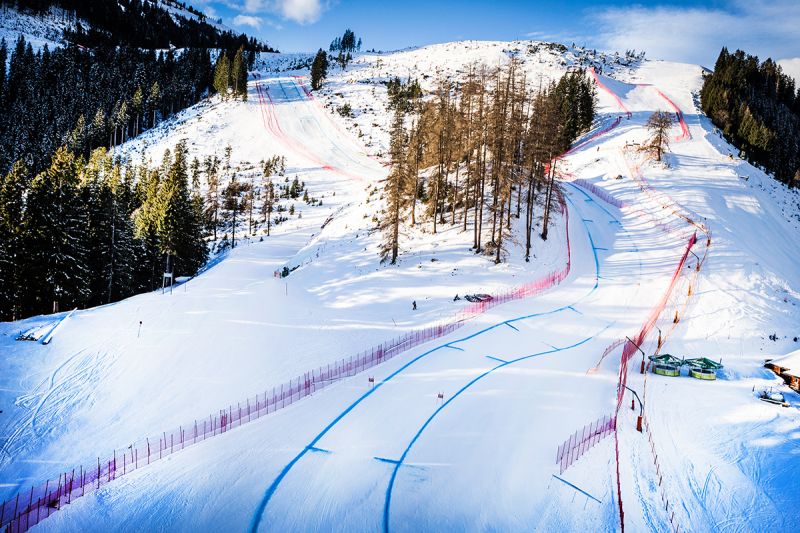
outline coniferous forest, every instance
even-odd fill
[[[762,166],[782,182],[795,186],[800,185],[800,94],[796,89],[794,80],[783,73],[781,67],[770,59],[760,62],[758,58],[739,50],[731,54],[724,47],[717,60],[714,71],[706,76],[701,93],[702,108],[727,139],[740,149],[743,157]]]
[[[184,145],[177,145],[173,152],[167,151],[160,166],[152,169],[146,164],[124,166],[103,148],[95,149],[87,159],[63,147],[56,149],[49,167],[34,175],[23,161],[18,161],[0,183],[0,292],[0,318],[14,319],[29,315],[108,303],[159,286],[164,268],[178,275],[192,275],[206,262],[207,251],[203,236],[203,205],[199,190],[189,188],[189,166]]]
[[[147,2],[26,2],[25,9],[46,9],[53,5],[73,10],[88,21],[108,15],[104,23],[85,35],[107,32],[112,40],[90,39],[91,48],[73,43],[50,50],[46,46],[36,51],[21,37],[14,43],[0,42],[0,64],[9,64],[0,76],[0,320],[112,302],[161,285],[163,271],[179,276],[194,275],[207,259],[202,199],[196,187],[189,189],[185,146],[177,146],[156,169],[142,162],[134,167],[115,158],[109,150],[218,90],[227,95],[246,97],[247,70],[261,44],[228,38],[210,26],[218,38],[208,41],[177,40],[168,42],[126,39],[126,32],[136,28],[134,13],[151,13],[154,8]],[[176,42],[200,47],[159,51],[139,46],[166,46]],[[117,11],[123,4],[122,29],[113,27],[116,19],[105,11]],[[205,43],[222,47],[215,67]],[[185,36],[202,36],[202,31],[180,25]],[[157,28],[154,34],[161,38],[171,35],[169,31]]]
[[[181,52],[157,52],[127,47],[100,47],[90,50],[72,46],[35,51],[21,37],[11,48],[8,73],[0,78],[0,167],[5,172],[17,161],[23,161],[34,174],[48,165],[51,154],[60,146],[65,145],[73,152],[86,155],[95,147],[112,147],[154,126],[162,119],[198,101],[209,92],[213,76],[213,68],[208,49],[188,49]],[[0,44],[0,60],[4,60],[9,52],[4,44]]]
[[[73,31],[68,31],[65,36],[67,41],[86,47],[123,45],[141,48],[158,49],[197,47],[235,50],[242,46],[249,50],[264,51],[275,51],[269,46],[243,34],[235,34],[230,31],[220,31],[208,23],[204,14],[180,2],[164,2],[176,8],[191,12],[195,17],[185,17],[171,13],[156,3],[144,0],[0,0],[0,4],[14,7],[36,14],[46,13],[51,7],[62,8],[86,24],[78,23]]]

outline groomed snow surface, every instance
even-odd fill
[[[763,360],[795,350],[798,318],[797,196],[738,158],[695,107],[702,74],[698,66],[650,61],[631,67],[609,65],[601,79],[632,115],[628,120],[614,97],[601,91],[597,132],[623,117],[619,124],[560,162],[568,208],[572,268],[565,282],[537,297],[497,306],[452,334],[419,347],[264,418],[154,463],[75,500],[36,527],[57,531],[152,530],[376,531],[541,530],[613,531],[619,528],[614,438],[603,439],[557,479],[556,449],[573,431],[615,410],[620,349],[600,359],[609,344],[636,334],[664,292],[695,228],[673,211],[710,228],[712,243],[699,275],[691,257],[657,325],[667,340],[662,352],[721,360],[726,367],[715,382],[647,375],[646,391],[637,356],[631,361],[628,385],[643,397],[651,437],[635,432],[635,413],[624,407],[619,414],[620,482],[626,525],[631,531],[701,531],[792,530],[799,505],[800,399],[785,390],[790,409],[758,401],[757,391],[782,382],[763,367]],[[380,162],[386,92],[371,71],[407,76],[424,57],[419,75],[455,66],[449,59],[463,47],[463,61],[501,62],[513,44],[468,42],[358,58],[350,71],[333,73],[324,97],[309,100],[300,72],[273,72],[282,56],[270,56],[251,78],[248,102],[204,102],[121,149],[132,158],[159,161],[163,150],[186,138],[191,156],[219,155],[229,143],[242,179],[254,179],[258,161],[276,154],[287,156],[287,178],[299,177],[323,206],[295,205],[299,212],[260,241],[260,231],[200,276],[166,294],[152,293],[71,315],[47,345],[13,340],[20,332],[50,329],[54,316],[0,324],[3,372],[0,377],[0,500],[142,438],[185,423],[398,334],[452,317],[466,303],[453,301],[454,294],[497,293],[564,266],[566,217],[559,217],[547,243],[537,239],[532,263],[521,262],[520,238],[509,250],[509,262],[497,266],[470,251],[471,233],[452,228],[434,237],[419,227],[406,232],[399,266],[380,266],[373,216],[382,205],[373,190],[388,171]],[[634,145],[647,138],[643,124],[654,109],[672,110],[664,95],[683,111],[691,135],[673,144],[665,166],[645,162]],[[555,76],[574,61],[545,60],[538,52],[525,56],[530,75]],[[353,108],[378,117],[372,131],[327,110],[352,97]],[[614,208],[578,184],[589,182],[625,204]],[[284,280],[272,275],[284,266],[300,267]],[[657,345],[655,329],[642,348],[651,354]],[[695,252],[703,256],[707,243],[700,234]]]

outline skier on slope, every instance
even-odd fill
[[[417,310],[417,306],[416,301],[412,301],[412,310]]]

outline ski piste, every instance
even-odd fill
[[[732,304],[729,257],[751,257],[791,279],[790,225],[773,213],[774,236],[761,234],[753,217],[770,192],[753,188],[766,180],[756,169],[727,157],[727,147],[693,106],[690,94],[701,74],[695,66],[646,61],[628,84],[625,71],[598,78],[615,96],[601,90],[599,124],[561,162],[570,227],[558,225],[571,236],[571,272],[560,284],[534,297],[495,305],[457,330],[316,392],[284,409],[117,479],[62,508],[39,527],[70,530],[168,522],[180,530],[204,523],[226,528],[380,530],[492,528],[518,530],[528,527],[606,530],[620,526],[619,501],[624,505],[624,525],[632,530],[714,530],[723,519],[744,528],[780,524],[779,502],[791,502],[791,478],[767,461],[757,439],[782,434],[769,407],[752,406],[747,392],[759,378],[748,359],[726,361],[739,377],[712,389],[687,378],[668,382],[638,371],[638,352],[630,357],[626,384],[645,396],[645,434],[635,432],[636,414],[626,408],[631,399],[625,391],[617,421],[619,447],[609,438],[596,443],[557,480],[556,449],[575,430],[619,407],[620,356],[671,287],[656,321],[669,351],[741,350],[726,338],[733,323],[741,336],[765,328],[762,317],[740,315]],[[142,350],[130,348],[134,307],[154,307],[144,320],[146,336],[160,319],[179,332],[181,323],[169,315],[210,310],[223,293],[243,293],[245,312],[233,317],[234,337],[247,334],[256,322],[276,321],[259,303],[265,298],[300,293],[314,313],[326,313],[317,294],[303,288],[324,279],[319,271],[335,267],[319,225],[335,209],[345,208],[332,230],[354,227],[367,208],[359,205],[362,186],[380,178],[386,170],[340,133],[341,121],[309,98],[293,76],[263,74],[252,81],[247,107],[224,103],[227,119],[248,142],[264,142],[256,152],[286,150],[309,183],[335,183],[338,190],[329,207],[293,228],[268,253],[260,242],[244,246],[186,287],[186,294],[163,313],[163,298],[149,294],[107,308],[76,313],[47,348],[75,355],[53,371],[42,394],[33,395],[41,407],[3,450],[13,450],[23,435],[33,435],[49,413],[75,426],[48,448],[19,456],[54,460],[69,467],[126,443],[111,438],[123,426],[131,442],[215,410],[250,393],[337,360],[340,343],[350,354],[394,336],[389,328],[352,337],[353,327],[313,345],[277,338],[276,350],[293,356],[280,376],[267,376],[279,362],[225,378],[234,385],[214,384],[209,377],[229,363],[216,356],[194,369],[190,358],[168,363],[180,385],[187,374],[202,381],[209,399],[198,401],[185,393],[155,395],[158,412],[150,415],[132,395],[115,405],[120,421],[100,430],[107,419],[79,419],[89,406],[74,399],[79,391],[99,402],[115,396],[91,388],[132,372]],[[658,108],[680,113],[669,170],[643,164],[632,143],[644,139],[646,115]],[[722,414],[745,408],[751,417],[726,424],[688,415],[698,397]],[[210,337],[201,335],[186,350],[262,353],[268,340],[199,350]],[[371,324],[370,315],[401,316],[418,287],[388,312],[379,303],[357,316],[358,328]],[[284,282],[258,279],[280,266],[314,258]],[[563,261],[565,249],[554,249],[541,271],[524,272],[525,280],[537,279]],[[104,324],[119,324],[78,351],[78,337]],[[47,479],[54,468],[12,463],[35,480]],[[783,437],[771,451],[787,458],[797,445]],[[757,285],[745,305],[755,306],[771,289]],[[497,294],[520,283],[507,277],[484,293]],[[749,443],[732,445],[729,436],[744,430],[753,436]],[[640,339],[648,352],[658,348],[654,329]],[[293,302],[293,318],[310,319],[301,302]],[[687,250],[687,238],[697,233],[697,261]],[[434,62],[450,56],[446,46],[430,51]],[[346,299],[339,298],[330,316],[347,312]],[[428,325],[444,317],[431,315],[405,328]],[[162,361],[176,343],[161,348]],[[339,243],[349,253],[360,245]],[[687,266],[673,279],[684,256]],[[119,353],[111,362],[99,354]],[[760,488],[758,479],[775,480]]]

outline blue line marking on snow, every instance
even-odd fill
[[[497,361],[501,363],[506,364],[508,361],[492,356],[484,356],[487,358],[492,360]]]
[[[398,471],[413,446],[425,430],[439,413],[464,392],[476,383],[493,372],[506,366],[525,360],[544,355],[572,349],[582,345],[588,342],[594,338],[600,333],[610,326],[606,326],[597,333],[569,346],[532,354],[512,360],[486,371],[473,379],[462,387],[444,403],[431,414],[411,440],[398,461],[392,473],[385,497],[383,524],[383,532],[388,533],[389,529],[389,520],[392,491],[394,486]]]
[[[312,446],[308,446],[306,450],[319,453],[331,454],[332,452],[329,450]]]
[[[450,345],[451,344],[447,344],[443,347],[454,349],[455,350],[464,351],[464,349],[459,347]]]
[[[595,222],[591,219],[582,219],[584,223],[585,222],[593,222],[591,223]]]
[[[492,372],[509,364],[538,355],[534,354],[504,363],[490,370],[479,376],[460,390],[439,408],[433,414],[424,424],[415,437],[414,437],[395,468],[390,479],[390,484],[387,488],[384,510],[384,521],[383,525],[384,532],[388,533],[389,527],[389,507],[391,503],[391,495],[396,477],[397,470],[402,464],[407,454],[411,447],[425,429],[439,412],[472,384]],[[596,280],[602,279],[599,274],[600,270],[599,265],[599,261],[591,232],[590,232],[587,225],[584,221],[584,226],[589,237],[595,259],[596,273]],[[562,348],[557,348],[553,347],[553,352],[543,352],[540,354],[550,353],[567,350],[580,345],[597,336],[595,335],[580,342],[575,345]],[[596,204],[612,218],[616,220],[613,214],[612,214],[600,204]],[[569,309],[581,314],[572,304],[561,309]],[[581,189],[571,184],[576,189],[588,197],[588,194]],[[589,293],[593,292],[598,286],[598,281]],[[604,331],[613,325],[613,322],[600,331]],[[568,202],[573,203],[571,199],[567,197]],[[639,260],[641,270],[641,259],[640,262]]]
[[[511,324],[512,323],[506,322],[506,325],[511,328],[515,330],[515,331],[519,331],[520,330]]]
[[[375,456],[374,459],[380,462],[382,462],[396,465],[399,462],[396,460],[389,459],[387,458],[379,457]]]
[[[313,438],[311,442],[303,449],[288,463],[284,467],[266,490],[255,511],[250,524],[249,531],[255,533],[258,529],[267,506],[281,483],[296,464],[336,425],[365,400],[377,391],[386,383],[423,358],[445,347],[450,347],[454,344],[469,340],[503,325],[513,322],[556,314],[571,306],[563,306],[550,311],[535,313],[495,324],[459,339],[446,344],[437,346],[415,357],[400,367],[361,396],[341,412]],[[584,221],[584,226],[591,244],[595,262],[596,278],[594,286],[589,292],[590,293],[597,289],[600,269],[597,253],[594,249],[594,240],[588,226]],[[614,216],[599,204],[595,204],[613,218]],[[584,191],[576,186],[570,184],[574,188],[589,197]],[[566,200],[571,204],[575,204],[568,195]],[[505,363],[495,368],[499,368],[510,363]]]
[[[553,473],[553,477],[583,494],[599,503],[602,503],[602,501],[585,491],[573,484],[554,474]]]
[[[455,343],[469,340],[503,325],[509,321],[505,321],[490,326],[455,341],[435,347],[423,353],[412,359],[379,382],[371,389],[358,398],[340,413],[324,428],[316,435],[308,445],[304,448],[284,467],[266,490],[254,513],[249,530],[254,533],[258,530],[263,514],[269,502],[280,484],[289,472],[306,454],[312,448],[336,425],[366,399],[380,389],[385,384],[421,359],[439,350]],[[536,313],[515,319],[513,320],[521,320],[554,314],[566,309],[565,306],[551,311]]]
[[[595,250],[602,251],[608,251],[608,248],[600,247],[595,247]]]

